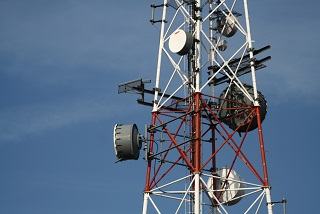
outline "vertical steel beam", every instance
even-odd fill
[[[256,74],[254,62],[253,46],[252,41],[250,23],[249,12],[248,8],[248,4],[247,0],[244,0],[244,7],[246,26],[247,33],[246,37],[248,45],[248,50],[251,62],[250,63],[251,73],[252,77],[252,81],[254,93],[254,105],[256,106],[260,105],[259,104],[257,100],[258,96],[256,78]]]
[[[256,106],[256,114],[258,126],[258,135],[260,148],[261,158],[263,170],[264,186],[269,186],[268,176],[268,172],[267,167],[266,158],[264,144],[264,140],[262,130],[261,120],[260,111],[260,107],[258,106]]]
[[[273,214],[272,205],[270,188],[268,178],[268,173],[266,159],[265,152],[263,135],[262,130],[261,120],[260,113],[260,106],[256,106],[256,114],[258,126],[258,133],[260,148],[261,157],[263,170],[264,182],[264,188],[266,193],[266,197],[268,214]]]
[[[196,18],[195,28],[195,51],[194,55],[195,59],[195,65],[194,69],[195,75],[195,86],[196,92],[200,92],[200,77],[201,71],[200,73],[201,65],[201,37],[200,39],[201,33],[202,22],[201,19],[201,0],[197,0],[195,3],[195,9],[194,7],[195,15],[195,20]]]
[[[201,31],[201,23],[202,25],[201,16],[201,0],[196,0],[194,7],[196,23],[195,26],[195,51],[194,55],[195,63],[194,69],[195,81],[194,106],[195,119],[194,124],[194,129],[193,127],[195,139],[194,142],[194,162],[195,168],[194,172],[195,180],[194,207],[194,214],[200,214],[201,210],[200,182],[201,158],[201,116],[200,91],[201,57],[201,37],[200,39]]]
[[[158,109],[157,105],[159,92],[160,80],[161,69],[162,59],[162,54],[164,45],[164,41],[165,25],[166,24],[165,19],[166,21],[167,8],[168,0],[164,0],[163,3],[164,6],[163,7],[162,15],[161,26],[159,42],[158,59],[157,64],[156,75],[155,92],[154,97],[153,112],[157,111]]]
[[[154,130],[150,130],[150,143],[149,150],[147,156],[147,163],[148,161],[146,176],[145,192],[149,192],[150,190],[150,184],[152,160],[149,156],[153,153],[154,137]],[[152,127],[150,128],[154,127],[156,122],[157,112],[152,112]]]
[[[268,214],[273,214],[272,203],[270,188],[271,187],[266,187],[265,190],[266,196],[267,206]]]
[[[247,31],[247,35],[248,49],[251,62],[250,63],[252,77],[252,81],[254,93],[254,104],[256,108],[256,114],[258,126],[258,134],[260,149],[262,163],[264,179],[264,183],[266,195],[268,214],[272,214],[273,213],[271,200],[271,195],[268,178],[268,172],[267,168],[266,159],[262,129],[260,113],[260,106],[258,102],[258,96],[256,79],[256,75],[254,61],[253,48],[251,35],[250,22],[248,6],[248,1],[244,0],[244,8],[246,24]]]
[[[144,194],[143,209],[142,214],[147,214],[148,203],[149,193],[145,192]]]

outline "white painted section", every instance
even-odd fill
[[[201,41],[200,43],[201,37],[200,39],[202,27],[202,23],[200,19],[199,19],[196,20],[195,31],[195,38],[196,42],[195,47],[195,63],[196,61],[195,69],[197,70],[195,75],[196,77],[195,86],[195,90],[196,92],[200,92],[200,79],[201,70],[200,72],[201,66]],[[201,0],[198,0],[196,3],[196,7],[199,8],[201,8]],[[196,15],[200,18],[201,16],[201,10],[196,11]]]
[[[195,179],[194,183],[195,181],[195,185],[194,202],[194,214],[200,214],[200,206],[201,202],[200,197],[200,177],[199,173],[196,173],[194,179]]]
[[[144,193],[144,194],[143,209],[142,214],[147,214],[148,203],[149,193]]]
[[[160,84],[161,65],[162,57],[162,52],[164,45],[164,40],[165,26],[165,22],[167,11],[167,7],[165,6],[164,5],[163,9],[161,26],[159,42],[158,59],[157,64],[156,79],[155,88],[158,89]],[[158,108],[156,107],[158,106],[156,102],[158,99],[159,92],[156,89],[154,96],[154,103],[152,112],[157,111]],[[168,1],[166,0],[164,0],[163,4],[166,5],[167,5]]]
[[[265,188],[266,198],[267,204],[268,214],[273,214],[272,206],[272,202],[271,197],[270,187],[266,187],[268,188]]]
[[[253,59],[254,57],[252,49],[253,48],[251,34],[250,21],[249,17],[248,4],[247,0],[244,0],[244,8],[246,24],[247,32],[247,37],[248,47],[250,51],[249,50],[250,59]],[[251,69],[252,81],[254,93],[254,104],[255,106],[259,106],[259,104],[257,100],[258,98],[257,86],[256,81],[256,73],[255,69],[254,64],[255,63],[251,62]]]

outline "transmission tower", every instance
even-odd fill
[[[165,0],[152,6],[151,24],[160,26],[159,46],[154,88],[149,89],[145,86],[151,82],[140,79],[119,85],[119,93],[135,92],[141,95],[137,103],[151,107],[151,120],[144,137],[140,135],[136,125],[114,125],[114,143],[117,159],[121,161],[139,158],[139,151],[143,146],[147,164],[142,213],[204,213],[273,213],[270,188],[262,127],[262,123],[267,113],[267,103],[262,93],[257,89],[256,72],[266,67],[265,62],[272,58],[268,56],[260,56],[262,52],[270,48],[270,45],[255,49],[252,42],[248,5],[248,0]]]

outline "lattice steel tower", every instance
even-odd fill
[[[161,3],[152,5],[152,24],[160,25],[160,37],[154,89],[145,89],[146,82],[141,79],[119,85],[119,93],[133,91],[141,94],[140,104],[152,107],[152,118],[145,137],[139,136],[136,125],[116,125],[114,132],[115,151],[119,160],[137,159],[143,142],[146,155],[147,166],[142,213],[205,213],[273,213],[262,127],[262,122],[267,114],[267,102],[257,87],[256,71],[265,67],[264,63],[272,57],[268,56],[257,58],[259,54],[271,46],[266,46],[259,49],[254,49],[251,35],[249,13],[247,0],[165,0]]]

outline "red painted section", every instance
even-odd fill
[[[268,186],[268,175],[260,115],[260,107],[244,106],[239,107],[239,110],[247,109],[251,108],[251,112],[248,118],[249,124],[255,119],[257,119],[258,129],[258,136],[262,165],[256,164],[257,168],[254,166],[246,155],[243,146],[247,139],[248,129],[241,138],[236,137],[237,129],[233,130],[226,128],[215,111],[209,106],[201,93],[194,93],[188,106],[184,105],[183,108],[171,111],[167,109],[158,111],[152,113],[152,127],[157,127],[157,132],[149,132],[149,155],[154,155],[154,158],[148,158],[147,165],[145,191],[148,192],[159,185],[165,180],[166,176],[170,177],[175,171],[173,169],[184,164],[189,169],[190,173],[201,173],[208,168],[210,162],[212,173],[215,173],[216,167],[217,155],[222,152],[222,148],[227,147],[231,148],[234,153],[234,157],[230,161],[229,169],[233,169],[237,159],[241,160],[263,185]],[[202,157],[202,139],[210,135],[210,130],[212,138],[211,152]],[[160,155],[156,155],[158,151],[159,137],[160,131],[165,138],[164,150]],[[185,104],[184,100],[173,104],[177,106]],[[221,139],[218,142],[214,139],[216,136]],[[188,127],[189,132],[182,132]],[[207,119],[203,119],[203,115],[207,115]],[[186,138],[180,137],[186,133]]]
[[[194,156],[192,158],[194,162],[194,172],[196,173],[200,173],[201,171],[201,135],[202,137],[201,130],[201,105],[201,94],[199,93],[195,93],[194,96],[194,114],[193,125],[192,129],[194,132],[194,139],[193,146],[194,150],[193,154]]]
[[[264,186],[269,186],[268,175],[267,165],[266,162],[266,158],[264,146],[264,140],[262,130],[261,120],[260,113],[260,106],[256,106],[256,111],[258,127],[258,134],[259,138],[260,150],[262,162],[263,173],[264,179]]]
[[[209,107],[204,101],[203,104],[207,109],[213,117],[216,122],[218,122],[219,126],[223,129],[224,133],[225,134],[221,133],[217,128],[216,130],[219,135],[220,133],[220,135],[234,151],[235,152],[237,152],[238,148],[238,145],[237,145],[235,140],[231,137],[234,136],[229,134],[229,133],[217,116]],[[240,150],[238,157],[244,162],[244,163],[252,172],[262,183],[264,183],[263,179],[261,177],[258,172],[255,168],[251,163],[244,153]],[[230,139],[231,142],[230,142],[226,139]],[[224,134],[228,136],[226,138],[224,135]]]

